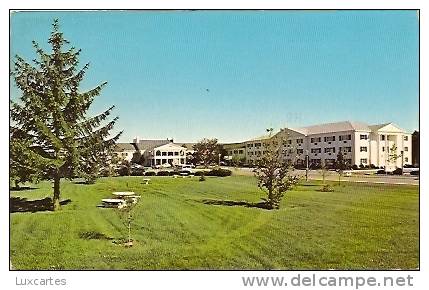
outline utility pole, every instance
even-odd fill
[[[308,177],[309,165],[309,159],[308,150],[306,150],[306,181],[308,181]]]

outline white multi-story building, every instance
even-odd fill
[[[186,164],[188,154],[192,152],[189,148],[188,150],[189,144],[179,144],[173,143],[173,140],[165,139],[167,140],[139,140],[135,138],[132,143],[117,143],[113,152],[113,155],[130,162],[135,162],[147,166],[155,166],[167,164],[174,165]]]
[[[299,128],[286,128],[282,129],[276,134],[264,136],[240,143],[229,144],[225,144],[224,147],[227,151],[229,156],[236,156],[245,157],[247,163],[253,163],[262,157],[264,150],[264,142],[274,137],[277,137],[283,140],[283,151],[285,159],[295,164],[304,164],[307,156],[310,164],[319,165],[323,163],[327,165],[331,164],[336,160],[338,152],[342,152],[345,160],[349,165],[366,166],[372,165],[389,169],[397,168],[407,164],[411,164],[411,134],[406,132],[397,126],[391,123],[376,125],[368,125],[364,123],[358,122],[345,121],[311,126]]]

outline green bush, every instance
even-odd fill
[[[321,190],[323,192],[332,192],[335,190],[332,188],[333,187],[327,184],[326,184],[324,185],[323,186]]]
[[[144,175],[147,176],[154,176],[157,174],[153,171],[147,171],[149,172],[145,172]]]
[[[222,177],[231,176],[232,172],[231,170],[226,169],[216,168],[206,173],[205,175],[209,176],[213,176]]]
[[[168,171],[159,171],[157,174],[157,176],[169,176],[170,174],[170,172]]]
[[[206,179],[204,174],[201,174],[199,180],[200,181],[205,181]]]
[[[395,175],[402,175],[402,173],[403,173],[401,168],[397,168],[392,172],[394,176]]]

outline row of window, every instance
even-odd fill
[[[380,140],[382,141],[386,140],[386,135],[380,135]],[[408,136],[403,136],[403,140],[406,141],[408,141]]]
[[[172,151],[168,152],[164,152],[166,151],[160,152],[162,151],[156,151],[156,156],[178,156],[179,154],[179,152],[178,151],[170,152]],[[184,152],[182,151],[180,151],[180,155],[184,156]]]
[[[366,158],[362,158],[361,160],[360,158],[360,163],[365,165],[368,164],[368,159]],[[405,157],[404,160],[404,162],[408,162],[409,161],[408,157]]]

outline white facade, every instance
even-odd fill
[[[299,128],[294,129],[290,128],[281,129],[278,133],[272,136],[263,136],[249,141],[243,142],[241,146],[236,143],[232,146],[226,146],[228,154],[234,156],[235,152],[239,152],[237,148],[243,148],[247,163],[252,163],[260,159],[264,152],[263,145],[265,141],[274,137],[278,137],[283,140],[283,150],[285,159],[295,164],[304,164],[307,154],[310,164],[324,164],[328,165],[332,163],[336,160],[338,152],[342,152],[345,160],[349,165],[366,166],[372,165],[385,168],[391,170],[407,164],[411,164],[411,134],[406,132],[395,125],[391,123],[369,126],[363,123],[346,121]]]
[[[143,155],[145,160],[145,165],[152,166],[156,166],[160,165],[169,164],[173,166],[176,165],[186,164],[187,149],[179,145],[172,143],[167,144],[156,147],[151,150],[146,150]]]
[[[168,140],[133,140],[133,143],[120,143],[116,144],[113,155],[121,159],[131,162],[139,163],[145,166],[153,166],[169,164],[173,166],[175,165],[186,164],[187,155],[192,151],[167,139]],[[139,141],[136,144],[135,141]]]

